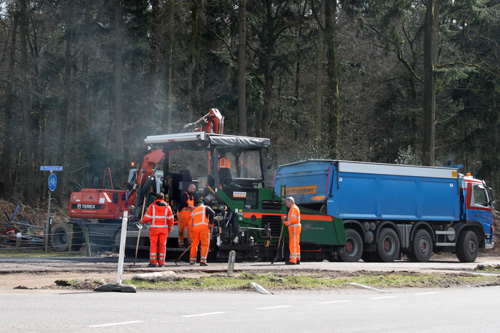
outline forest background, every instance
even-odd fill
[[[149,135],[177,132],[182,126],[203,116],[211,108],[218,108],[225,117],[225,133],[267,137],[271,139],[268,161],[273,171],[280,164],[311,158],[322,158],[422,165],[464,164],[463,171],[485,180],[498,193],[500,189],[500,119],[500,4],[494,0],[174,0],[0,0],[0,198],[36,206],[46,204],[48,173],[40,171],[40,165],[61,165],[65,171],[57,173],[59,185],[53,195],[59,204],[67,204],[69,193],[92,185],[94,176],[102,176],[106,167],[111,167],[116,187],[124,188],[130,162],[140,163],[145,151],[144,138]]]

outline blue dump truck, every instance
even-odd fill
[[[428,167],[331,160],[307,160],[280,166],[276,171],[274,178],[274,188],[281,197],[292,195],[299,206],[317,210],[343,219],[347,240],[345,248],[340,251],[339,256],[342,261],[353,262],[358,260],[391,262],[405,254],[413,261],[426,262],[436,252],[454,252],[461,262],[475,262],[479,248],[492,249],[494,245],[494,231],[492,210],[494,206],[492,191],[484,181],[458,173],[458,167]]]

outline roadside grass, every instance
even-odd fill
[[[354,288],[351,283],[359,284],[379,288],[421,288],[467,286],[500,285],[500,276],[486,276],[471,274],[449,274],[433,275],[406,273],[402,274],[396,273],[350,276],[305,275],[263,274],[242,273],[235,277],[227,277],[223,275],[215,275],[196,278],[178,277],[176,281],[165,281],[151,282],[135,280],[127,280],[122,283],[134,285],[137,289],[150,290],[159,290],[180,291],[184,290],[229,291],[251,290],[249,283],[253,281],[269,290],[327,290],[341,288]]]

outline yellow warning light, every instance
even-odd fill
[[[131,162],[131,167],[134,167],[135,166],[135,162]]]
[[[466,173],[467,178],[468,177],[471,177],[471,173]]]

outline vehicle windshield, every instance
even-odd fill
[[[243,151],[238,155],[236,156],[235,165],[236,168],[235,173],[235,177],[239,178],[262,179],[262,174],[259,151],[253,150],[248,151]]]
[[[475,185],[473,188],[473,200],[475,205],[487,206],[489,202],[486,190],[482,185]]]

